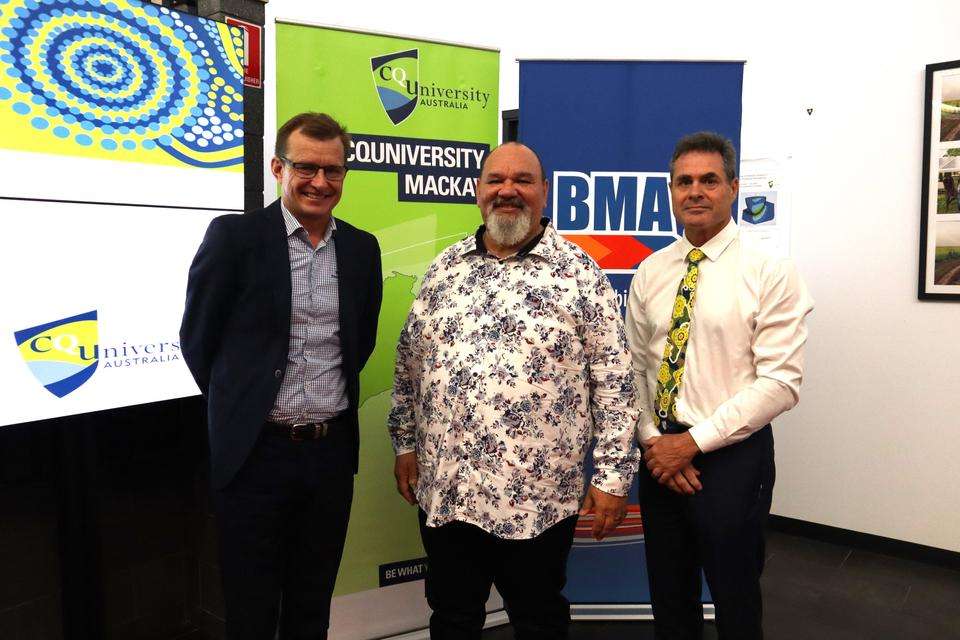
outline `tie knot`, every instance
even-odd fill
[[[696,264],[700,262],[705,256],[705,253],[701,249],[697,248],[693,248],[687,255],[687,260],[689,263]]]

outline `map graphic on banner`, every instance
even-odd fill
[[[550,182],[552,196],[547,211],[559,233],[584,249],[605,271],[625,312],[628,290],[636,267],[650,254],[673,243],[684,232],[672,214],[669,189],[669,160],[679,137],[706,129],[728,136],[739,149],[743,63],[600,61],[520,61],[520,140],[539,152]],[[635,484],[624,523],[600,544],[590,538],[590,518],[581,518],[568,564],[568,583],[565,593],[580,615],[611,616],[649,613],[638,606],[649,602],[643,542],[642,514],[638,508]],[[603,609],[603,605],[638,605],[637,610],[626,608]]]
[[[496,51],[279,22],[277,26],[277,123],[303,111],[326,111],[346,125],[352,137],[343,196],[334,215],[375,234],[382,249],[384,292],[376,348],[361,375],[361,452],[348,537],[335,593],[331,633],[344,638],[383,636],[425,626],[422,585],[402,584],[423,578],[425,567],[415,511],[396,494],[393,472],[394,456],[385,426],[390,404],[396,343],[427,266],[440,251],[474,232],[481,221],[476,202],[476,182],[483,157],[497,141],[498,118],[499,55]],[[369,607],[397,612],[381,619],[359,619]],[[354,615],[337,615],[353,606]],[[309,71],[301,62],[309,56]]]

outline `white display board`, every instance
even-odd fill
[[[0,255],[6,275],[0,289],[0,373],[5,385],[4,400],[0,405],[0,426],[193,395],[199,393],[180,354],[178,333],[185,297],[185,285],[190,262],[210,220],[219,212],[121,206],[90,205],[0,200]]]
[[[79,159],[74,157],[0,149],[0,169],[3,177],[0,186],[0,197],[61,202],[101,203],[240,211],[243,207],[244,184],[242,172],[214,171],[191,168],[125,162],[102,159]]]
[[[136,0],[85,3],[48,0],[8,0],[0,4],[0,204],[0,265],[5,275],[0,286],[0,374],[4,382],[4,402],[0,403],[0,426],[188,396],[199,393],[180,354],[178,335],[189,265],[210,220],[218,214],[243,209],[243,39],[240,29]]]

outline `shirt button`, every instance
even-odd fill
[[[279,379],[282,375],[282,371],[280,369],[276,369],[274,373],[275,378]]]

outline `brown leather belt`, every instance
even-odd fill
[[[294,441],[314,440],[323,438],[333,434],[341,416],[337,416],[326,421],[320,422],[310,422],[291,424],[282,424],[270,422],[265,422],[264,427],[267,432],[276,435],[287,437]]]

